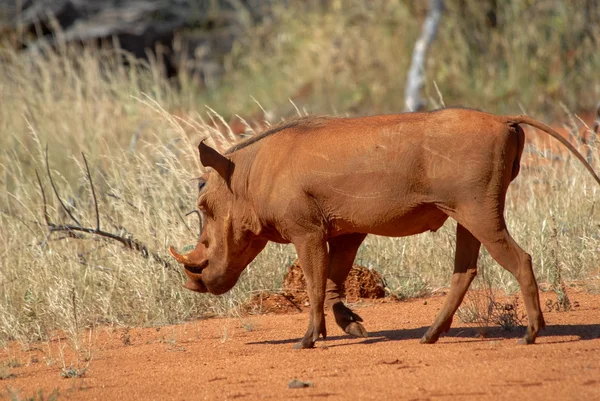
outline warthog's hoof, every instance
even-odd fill
[[[344,331],[348,334],[357,337],[362,337],[364,338],[368,337],[368,333],[366,329],[365,329],[363,325],[357,322],[351,322],[345,327]]]
[[[308,340],[302,339],[294,345],[293,349],[297,350],[302,349],[307,349],[314,348],[314,346],[315,342]]]
[[[324,316],[321,316],[320,323],[315,327],[312,322],[310,323],[308,329],[306,333],[300,341],[294,345],[294,349],[303,349],[314,348],[314,345],[321,335],[325,339],[327,338],[327,334],[326,329]]]
[[[449,332],[452,322],[452,318],[450,318],[445,320],[441,323],[437,323],[437,321],[428,329],[420,341],[421,344],[432,344],[437,342],[441,334]]]
[[[332,308],[335,318],[337,324],[348,334],[357,337],[368,337],[368,332],[361,323],[363,320],[360,316],[347,307],[341,302],[340,302],[333,305]]]
[[[519,345],[527,345],[534,344],[535,342],[535,338],[530,338],[530,337],[526,335],[525,337],[521,338],[518,342]]]
[[[420,343],[423,344],[432,344],[436,343],[439,337],[440,336],[434,336],[427,333],[421,338]]]

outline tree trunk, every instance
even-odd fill
[[[408,74],[405,91],[405,111],[419,111],[425,108],[426,102],[421,96],[421,91],[424,85],[424,80],[425,72],[424,65],[427,52],[436,35],[438,26],[443,10],[443,0],[430,0],[430,9],[424,22],[421,35],[415,44],[410,68]]]

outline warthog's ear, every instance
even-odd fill
[[[198,147],[200,160],[203,166],[207,167],[211,167],[229,184],[231,174],[233,171],[233,164],[228,158],[224,156],[214,149],[204,143],[204,140],[200,142]]]

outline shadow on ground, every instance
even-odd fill
[[[549,325],[540,333],[540,337],[546,338],[546,343],[556,343],[600,339],[600,324],[579,324],[577,325]],[[461,342],[465,339],[471,339],[479,337],[481,332],[485,332],[486,336],[480,340],[485,341],[497,339],[517,339],[523,336],[525,332],[525,327],[516,328],[511,331],[507,331],[495,326],[489,326],[487,327],[463,327],[451,328],[449,332],[442,336],[445,338],[452,338],[458,340],[450,342]],[[344,344],[326,344],[329,346],[341,346],[357,344],[369,344],[382,342],[420,339],[424,334],[429,326],[424,326],[419,328],[411,329],[383,330],[369,333],[369,337],[361,341]],[[255,342],[248,342],[247,344],[251,345],[270,344],[268,345],[287,344],[295,344],[300,338],[294,338],[292,339],[270,340]],[[353,338],[346,335],[340,336],[328,336],[326,340],[331,341]],[[556,341],[548,341],[548,337],[570,337],[572,336],[579,337],[576,339],[556,339]]]

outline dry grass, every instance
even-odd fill
[[[24,343],[47,339],[58,329],[68,335],[77,351],[77,332],[98,325],[134,326],[161,325],[232,311],[255,291],[281,288],[285,268],[296,258],[292,247],[272,244],[248,267],[235,289],[223,296],[198,295],[182,289],[183,274],[117,245],[88,236],[80,240],[55,234],[51,241],[41,212],[42,202],[34,171],[39,170],[49,199],[49,214],[54,222],[68,222],[68,217],[51,194],[44,166],[44,148],[48,145],[51,169],[61,195],[82,225],[95,226],[94,207],[81,156],[84,151],[89,161],[98,197],[102,228],[125,235],[127,231],[166,259],[168,245],[193,245],[197,235],[195,218],[183,216],[194,207],[199,166],[195,147],[199,139],[209,134],[216,145],[225,149],[234,139],[214,131],[206,123],[217,116],[204,107],[205,103],[227,115],[249,115],[258,107],[250,94],[279,116],[293,113],[281,105],[301,86],[310,83],[313,87],[302,106],[314,112],[362,113],[400,111],[406,65],[418,27],[409,6],[385,1],[376,7],[353,1],[341,14],[333,2],[333,13],[278,11],[276,18],[262,25],[231,55],[228,74],[219,89],[196,94],[194,85],[181,76],[182,90],[164,81],[153,66],[122,67],[113,53],[102,49],[79,50],[65,47],[47,56],[16,54],[5,47],[0,56],[0,330],[0,341],[15,339]],[[546,32],[548,19],[532,18],[517,5],[506,12],[508,22],[503,32],[490,34],[490,49],[474,57],[466,47],[467,34],[456,23],[450,8],[430,62],[430,84],[435,79],[447,102],[482,106],[491,111],[517,111],[520,101],[539,118],[557,98],[575,109],[596,103],[600,90],[594,69],[600,65],[600,51],[589,52],[587,42],[577,49],[577,56],[588,57],[576,76],[563,69],[555,37],[569,30],[565,22]],[[508,193],[507,218],[514,238],[532,254],[538,280],[552,282],[557,259],[563,280],[598,278],[600,247],[598,189],[583,168],[573,160],[524,171]],[[359,252],[358,264],[374,267],[384,275],[390,291],[400,297],[420,296],[448,284],[452,270],[455,226],[449,221],[440,231],[404,239],[369,237]],[[518,289],[515,280],[483,254],[481,261],[494,286],[512,293]],[[575,7],[564,6],[556,12],[563,22],[582,18]],[[533,42],[548,57],[526,60]],[[531,79],[530,70],[546,71],[548,77]],[[555,97],[545,95],[556,82],[562,83]],[[517,90],[518,97],[499,97]],[[550,215],[556,223],[555,235],[550,225]]]
[[[220,313],[235,305],[247,290],[270,286],[287,259],[276,246],[260,263],[278,267],[270,274],[249,269],[248,279],[229,295],[219,298],[196,296],[182,289],[182,272],[170,270],[151,260],[146,260],[116,244],[110,244],[89,236],[81,240],[54,234],[49,242],[41,210],[42,202],[34,171],[39,170],[49,201],[49,216],[55,222],[70,222],[51,193],[44,165],[44,147],[48,146],[52,173],[62,197],[84,226],[95,226],[94,207],[79,152],[87,154],[98,195],[102,228],[116,233],[128,231],[167,259],[166,249],[169,244],[193,244],[198,232],[192,217],[182,220],[185,213],[194,208],[197,187],[194,178],[199,170],[195,143],[211,131],[198,117],[192,128],[159,109],[158,103],[171,109],[181,107],[177,95],[161,78],[144,68],[126,70],[119,67],[112,56],[91,50],[81,52],[64,48],[64,54],[29,59],[7,52],[0,89],[1,154],[0,159],[0,246],[1,264],[0,339],[45,339],[53,329],[60,328],[73,335],[80,329],[96,324],[155,325],[181,321],[212,313]],[[216,136],[217,141],[226,143],[229,139]]]

